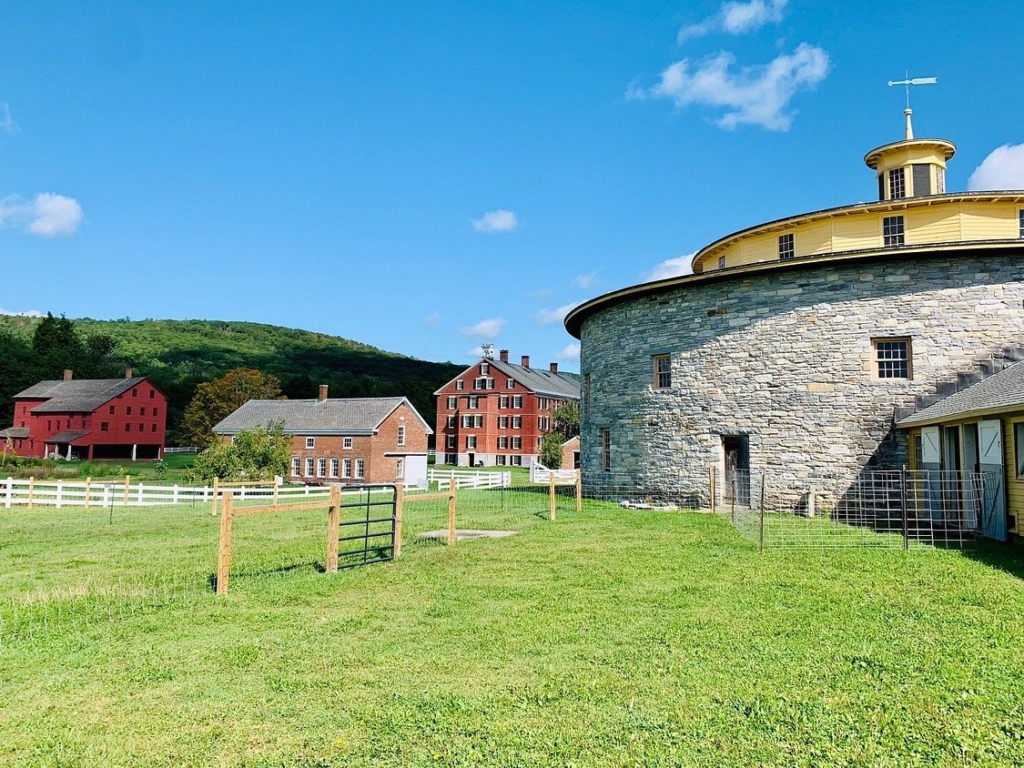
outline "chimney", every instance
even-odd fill
[[[72,379],[73,373],[71,369],[65,369],[63,373],[63,381],[71,381]]]
[[[132,378],[134,373],[133,368],[129,367],[130,368],[126,368],[125,375],[125,379],[129,379]]]
[[[551,373],[557,373],[558,371],[558,366],[557,362],[551,362],[549,368]]]
[[[530,366],[530,357],[524,354],[521,359],[521,366],[528,369]]]
[[[500,351],[500,361],[504,363],[508,363],[509,356],[509,352],[506,348]]]
[[[326,401],[328,394],[328,384],[321,384],[319,387],[318,401]]]

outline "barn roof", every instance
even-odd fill
[[[1011,410],[1024,407],[1024,362],[1018,362],[989,377],[944,398],[936,403],[913,414],[897,422],[897,427],[904,428],[947,421],[970,414]]]
[[[104,379],[54,380],[42,381],[15,395],[14,399],[43,399],[47,401],[32,408],[32,413],[76,412],[91,413],[108,401],[144,381],[146,377],[133,377],[131,378]]]
[[[388,416],[404,403],[419,421],[427,434],[433,432],[406,397],[387,397],[382,398],[350,398],[287,400],[250,400],[216,425],[212,430],[218,434],[233,434],[243,430],[269,426],[275,423],[283,422],[285,433],[308,435],[340,434],[347,435],[372,435]]]
[[[537,369],[493,359],[482,358],[482,362],[488,362],[493,369],[499,371],[505,376],[514,380],[528,391],[540,395],[579,400],[581,389],[579,380],[573,376],[569,374],[542,369]],[[434,392],[435,396],[443,391],[443,387]],[[459,376],[466,375],[464,370]]]

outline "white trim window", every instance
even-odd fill
[[[476,449],[477,445],[477,435],[466,435],[466,449]]]
[[[397,429],[397,446],[404,446],[406,443],[406,430],[405,425],[399,425]]]
[[[497,439],[497,445],[498,449],[502,449],[503,450],[508,449],[508,443],[509,439],[508,436],[499,436]]]
[[[315,448],[315,437],[305,437],[305,447],[308,451]]]
[[[479,429],[483,429],[483,423],[484,419],[483,415],[473,415],[473,427]]]
[[[330,461],[330,478],[337,478],[339,470],[339,459],[336,457],[332,457]]]
[[[522,450],[522,438],[519,436],[513,436],[511,439],[511,450]]]
[[[522,416],[513,416],[512,419],[512,429],[522,429]]]
[[[456,440],[457,440],[456,435],[446,435],[446,449],[456,449],[457,445]]]
[[[353,450],[353,437],[343,437],[342,446],[344,450]]]
[[[352,458],[345,458],[342,462],[342,478],[351,478],[352,474]]]
[[[404,479],[405,475],[405,462],[404,458],[396,458],[396,473],[395,475],[396,479]]]
[[[291,476],[299,476],[301,469],[301,461],[299,456],[291,456]]]
[[[319,457],[317,460],[317,477],[322,478],[326,476],[327,466],[327,461],[326,457]]]
[[[489,363],[483,361],[480,365],[480,372],[481,376],[485,376],[489,374]]]
[[[461,424],[462,428],[468,428],[472,427],[473,416],[468,414],[464,414],[461,419]]]
[[[453,415],[446,418],[446,429],[456,429],[456,417]]]
[[[464,384],[463,380],[460,379],[456,381],[456,390],[460,391],[464,390]]]
[[[906,197],[905,169],[901,167],[890,170],[888,179],[889,199],[901,199]]]
[[[355,479],[363,479],[365,476],[365,462],[363,458],[357,458],[355,461]]]
[[[509,426],[509,416],[498,416],[498,429],[507,429]]]
[[[447,397],[447,409],[452,410],[457,409],[457,397],[453,396],[449,396],[451,397]]]
[[[778,256],[780,260],[789,260],[795,258],[795,236],[792,232],[778,236]]]
[[[498,399],[498,409],[507,409],[509,406],[509,396],[505,395],[500,395]]]
[[[305,457],[305,471],[304,475],[307,477],[312,477],[314,473],[314,457]]]
[[[520,395],[516,395],[512,397],[512,409],[521,409],[523,405],[523,397]]]
[[[896,216],[891,216],[883,217],[883,243],[885,247],[900,246],[905,245],[904,218],[901,214]]]
[[[471,409],[478,409],[479,405],[479,396],[470,396],[467,398],[468,402],[467,408]]]
[[[508,378],[510,379],[507,379],[507,389],[514,389],[516,385],[516,381],[512,378]]]

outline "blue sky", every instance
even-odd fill
[[[559,322],[570,307],[596,295],[684,268],[687,254],[732,231],[780,216],[873,199],[877,186],[861,158],[870,148],[901,138],[905,91],[885,84],[902,76],[939,78],[911,92],[916,135],[949,138],[959,146],[947,173],[947,188],[1024,188],[1020,3],[755,1],[745,2],[169,3],[5,3],[0,8],[0,307],[6,313],[44,312],[99,318],[200,318],[264,322],[343,336],[415,357],[467,363],[484,342],[576,371],[578,350]]]

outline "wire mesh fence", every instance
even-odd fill
[[[771,477],[765,474],[734,471],[723,489],[722,512],[744,536],[764,549],[779,548],[850,548],[854,547],[905,548],[920,546],[963,547],[994,529],[999,513],[1000,476],[996,473],[902,469],[862,471],[832,505],[823,508],[812,487],[794,504],[791,498],[779,505],[780,495],[771,493]]]

